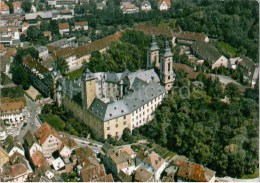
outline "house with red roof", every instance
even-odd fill
[[[18,14],[23,12],[22,7],[21,9],[22,2],[20,1],[16,1],[12,3],[13,5],[13,11],[16,15],[16,12]]]
[[[43,156],[47,158],[51,158],[52,157],[52,153],[60,149],[61,149],[62,143],[61,136],[60,138],[59,134],[46,123],[43,123],[41,127],[35,132],[35,135],[37,139],[39,144],[41,145],[42,149]]]
[[[0,13],[1,15],[5,15],[10,14],[10,9],[8,5],[3,1],[1,1],[0,6]]]
[[[161,11],[167,11],[171,6],[171,1],[169,0],[158,0],[158,9]]]

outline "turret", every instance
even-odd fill
[[[168,91],[171,90],[173,83],[174,79],[173,68],[173,54],[170,47],[169,46],[169,42],[167,41],[165,41],[165,47],[164,52],[161,56],[160,71],[160,78],[162,83]]]
[[[96,84],[94,75],[88,71],[83,74],[81,83],[82,91],[82,104],[83,108],[87,108],[88,109],[96,97],[96,88],[95,84]]]
[[[156,66],[158,68],[160,67],[159,58],[159,51],[160,49],[158,45],[157,44],[155,36],[153,34],[152,38],[152,42],[150,47],[147,52],[147,68],[149,69],[154,67],[152,66]]]

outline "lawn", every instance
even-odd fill
[[[259,176],[259,169],[257,169],[253,174],[245,175],[240,178],[242,179],[252,179],[260,177]]]
[[[69,80],[73,80],[78,78],[82,75],[83,71],[83,68],[81,68],[79,69],[66,74],[67,75]]]
[[[224,50],[224,51],[230,55],[230,57],[235,57],[237,53],[237,49],[232,46],[229,44],[222,41],[219,41],[218,44],[218,46]]]
[[[65,126],[66,126],[66,124],[59,116],[52,114],[44,114],[40,116],[40,118],[42,122],[46,122],[56,129],[56,130],[61,131],[63,131]]]
[[[159,154],[162,158],[167,159],[167,158],[170,159],[176,155],[177,155],[177,153],[167,150],[169,149],[164,148],[157,144],[155,144],[152,146],[155,152]]]

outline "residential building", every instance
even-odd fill
[[[45,46],[39,46],[37,47],[36,48],[36,49],[39,53],[39,58],[43,60],[44,62],[46,60],[49,55],[48,48]]]
[[[24,156],[25,152],[24,154],[24,150],[21,144],[10,135],[8,135],[8,136],[3,143],[3,146],[2,146],[6,151],[7,152],[9,157],[13,155],[13,154],[17,152],[22,155]]]
[[[144,11],[149,11],[153,8],[151,8],[151,4],[149,0],[144,0],[143,2],[142,0],[141,6],[141,10]]]
[[[84,182],[114,182],[111,174],[107,175],[105,171],[104,165],[98,165],[98,166],[87,168],[82,169],[81,172],[81,180]]]
[[[1,169],[2,169],[0,176],[0,181],[7,182],[25,182],[30,173],[32,173],[32,170],[29,163],[24,156],[16,152],[9,158],[9,162],[5,163],[2,167]]]
[[[73,150],[78,147],[77,143],[71,138],[68,136],[64,136],[63,138],[62,136],[62,141],[63,143],[60,149],[60,153],[59,151],[61,157],[64,158],[68,158],[70,157]]]
[[[30,75],[32,82],[33,86],[37,89],[45,96],[49,96],[50,94],[50,90],[53,84],[53,79],[48,69],[44,67],[41,63],[34,59],[30,56],[29,55],[25,57],[23,61],[23,65],[26,69],[27,71]]]
[[[80,68],[82,67],[83,63],[88,62],[91,55],[91,52],[96,51],[104,52],[112,43],[118,41],[121,36],[121,33],[117,33],[112,35],[111,35],[101,39],[95,41],[89,44],[80,46],[74,49],[75,48],[69,48],[66,46],[62,46],[66,48],[67,49],[62,49],[55,51],[52,55],[53,60],[56,60],[58,58],[63,58],[68,64],[69,68],[69,72]]]
[[[140,166],[142,165],[147,168],[147,170],[151,172],[154,176],[155,180],[158,181],[160,180],[160,176],[163,171],[166,167],[166,163],[164,159],[159,156],[161,155],[159,155],[153,151],[151,152],[147,151],[139,150],[136,155],[136,159],[135,160],[136,166]]]
[[[134,174],[134,182],[155,182],[155,179],[153,173],[152,173],[148,170],[147,169],[145,166],[141,165],[142,166],[139,166],[136,170]]]
[[[11,27],[4,27],[0,29],[1,36],[0,39],[0,43],[1,43],[6,46],[11,47],[9,46],[17,45],[17,43],[20,43],[20,35],[19,31],[17,27],[9,26]]]
[[[45,158],[51,158],[53,152],[59,150],[62,145],[61,136],[60,138],[59,134],[46,123],[43,123],[39,129],[35,132],[35,135],[37,139],[39,144],[40,144],[42,148],[42,152]]]
[[[97,10],[104,10],[102,9],[106,8],[106,3],[104,3],[104,1],[100,3],[98,3],[96,4],[97,8]],[[79,0],[81,1],[83,0]],[[87,1],[88,1],[89,0],[87,0]]]
[[[88,22],[75,22],[75,30],[84,30],[84,31],[88,30]]]
[[[158,0],[158,9],[161,11],[167,11],[171,6],[171,1],[169,0]]]
[[[22,7],[21,9],[22,2],[20,1],[16,1],[12,3],[13,7],[13,12],[19,14],[23,12]]]
[[[24,120],[27,116],[27,111],[26,102],[24,97],[13,98],[3,97],[5,98],[0,98],[1,103],[0,110],[1,112],[0,119],[6,122],[6,124],[14,126],[16,126]]]
[[[42,152],[42,148],[39,144],[36,138],[32,133],[30,130],[28,131],[27,132],[24,137],[24,145],[23,143],[26,153],[27,151],[28,156],[30,157],[37,152]]]
[[[74,7],[76,4],[77,2],[78,4],[78,0],[47,0],[48,5],[52,6],[56,8],[65,8]]]
[[[193,182],[215,182],[215,176],[216,172],[207,168],[202,165],[197,164],[195,163],[183,161],[178,161],[174,163],[174,166],[178,167],[177,174],[177,181],[180,182],[184,182],[182,181],[188,182],[186,181]]]
[[[208,43],[197,41],[199,42],[195,42],[191,47],[191,50],[192,54],[193,54],[200,59],[201,59],[209,63],[210,64],[212,69],[217,68],[221,66],[226,67],[227,69],[228,65],[228,60],[225,56],[221,55],[219,51],[212,45]]]
[[[52,39],[52,35],[51,31],[43,31],[44,38],[45,37],[47,37],[50,42]]]
[[[53,53],[55,50],[55,52],[61,48],[73,47],[74,48],[78,46],[76,42],[76,38],[74,37],[70,37],[72,38],[65,38],[52,42],[47,44],[46,47],[48,48],[49,52]]]
[[[8,5],[3,1],[1,1],[0,6],[0,14],[2,15],[6,15],[10,14],[10,10]]]
[[[122,148],[118,147],[118,148],[111,146],[106,152],[104,158],[103,157],[104,161],[105,164],[114,175],[116,175],[121,171],[123,171],[126,175],[130,175],[134,172],[135,168],[134,156],[130,156],[134,154],[134,153],[130,147]]]
[[[59,33],[62,35],[67,34],[70,32],[69,28],[69,24],[67,23],[59,23],[58,25],[59,29]]]
[[[31,159],[32,165],[33,165],[35,169],[41,167],[45,166],[46,164],[47,166],[47,162],[41,151],[38,151],[34,152],[30,157],[30,161]]]
[[[1,173],[1,168],[5,163],[9,161],[9,155],[0,145],[0,171]]]
[[[128,14],[137,13],[139,12],[139,8],[134,4],[126,4],[128,5],[123,6],[122,10],[124,14]]]
[[[180,31],[182,32],[175,33],[174,38],[175,38],[177,43],[180,44],[191,45],[197,41],[208,43],[209,41],[209,40],[208,36],[203,33],[190,32]]]

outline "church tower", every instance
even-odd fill
[[[160,78],[162,83],[165,87],[167,91],[171,90],[171,89],[173,85],[174,80],[173,69],[173,54],[169,46],[169,42],[167,41],[165,41],[165,47],[164,52],[161,56],[160,67]]]
[[[160,67],[159,58],[159,51],[160,49],[158,45],[157,44],[155,36],[153,34],[152,39],[151,47],[148,49],[147,54],[147,69],[153,68],[154,66],[158,68]]]
[[[82,93],[82,104],[83,108],[84,108],[88,109],[96,97],[96,86],[95,77],[90,73],[87,72],[83,74],[81,83]]]

